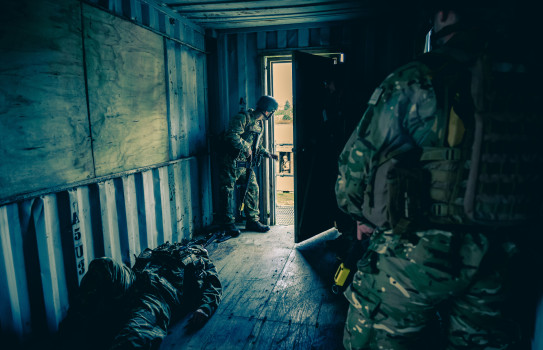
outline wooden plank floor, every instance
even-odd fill
[[[223,299],[215,314],[202,329],[192,334],[186,332],[187,317],[169,326],[168,335],[159,350],[185,349],[342,349],[343,328],[348,304],[343,296],[331,294],[331,285],[336,262],[334,253],[326,249],[326,241],[338,237],[337,231],[331,230],[306,243],[294,244],[293,226],[275,226],[267,233],[242,232],[240,236],[221,243],[213,243],[208,248],[211,257],[217,267],[223,287]]]

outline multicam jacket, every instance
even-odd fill
[[[61,323],[60,332],[62,341],[59,348],[70,349],[76,344],[79,349],[156,349],[161,341],[166,335],[171,319],[192,310],[201,309],[210,316],[217,308],[221,300],[222,288],[217,271],[206,250],[200,245],[191,243],[187,244],[167,242],[154,249],[146,249],[137,257],[136,262],[132,268],[108,258],[96,258],[90,263],[88,272],[83,278],[78,295],[71,304],[66,319]]]
[[[362,211],[365,190],[370,180],[370,172],[384,158],[389,154],[400,151],[407,152],[418,147],[436,147],[444,130],[438,127],[444,116],[443,110],[439,110],[434,89],[431,82],[430,69],[420,62],[413,62],[400,68],[388,76],[374,92],[370,99],[368,108],[364,114],[359,124],[351,136],[339,158],[339,174],[336,186],[336,194],[338,205],[343,211],[350,214],[359,221],[365,221]]]
[[[171,284],[166,288],[171,288],[171,294],[177,294],[178,303],[189,304],[194,308],[203,310],[209,315],[213,314],[221,301],[222,289],[216,268],[210,259],[205,248],[197,244],[184,245],[180,243],[172,243],[167,242],[152,250],[147,248],[138,256],[132,269],[136,275],[136,279],[142,275],[156,275],[163,278]]]
[[[371,96],[368,108],[339,158],[339,174],[336,186],[337,205],[358,220],[385,229],[391,229],[399,233],[416,220],[447,225],[511,225],[532,220],[541,206],[541,177],[542,159],[538,153],[541,148],[541,138],[537,133],[541,128],[540,118],[533,118],[536,93],[529,89],[534,84],[532,76],[525,67],[500,52],[490,49],[482,38],[470,32],[457,33],[444,47],[422,56],[390,74]]]
[[[241,160],[245,160],[248,152],[251,148],[255,138],[263,132],[263,120],[257,120],[256,113],[253,109],[250,109],[246,112],[241,112],[237,114],[231,119],[225,135],[225,140],[228,146],[231,148],[233,157]],[[263,137],[261,136],[258,148],[261,154],[265,156],[269,155],[269,152],[263,147]]]

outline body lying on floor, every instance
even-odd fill
[[[204,247],[198,244],[165,243],[154,249],[146,249],[137,257],[133,268],[116,262],[109,258],[99,258],[92,261],[87,272],[83,278],[76,298],[71,304],[67,316],[60,325],[60,348],[99,349],[157,349],[165,336],[171,320],[193,312],[188,324],[189,331],[200,328],[216,310],[221,300],[222,288],[216,269]]]

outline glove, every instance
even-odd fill
[[[277,161],[278,159],[278,155],[274,154],[269,154],[269,157]]]
[[[188,322],[187,327],[190,330],[196,330],[200,328],[206,323],[209,318],[209,316],[206,312],[201,309],[197,309],[192,315]]]

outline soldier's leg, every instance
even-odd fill
[[[476,244],[471,240],[444,231],[430,230],[416,233],[419,239],[403,240],[392,234],[377,233],[373,238],[369,253],[358,263],[358,269],[351,286],[345,293],[352,306],[357,309],[358,315],[351,314],[346,326],[344,344],[347,349],[366,346],[375,349],[412,349],[427,345],[431,348],[438,348],[444,341],[439,338],[440,332],[436,331],[438,306],[468,286],[476,272],[482,258],[486,251],[486,243],[482,241]]]
[[[343,343],[346,349],[363,349],[404,350],[421,348],[421,344],[429,344],[429,340],[423,343],[423,335],[428,325],[435,321],[435,308],[421,291],[417,291],[407,278],[403,277],[400,271],[408,265],[402,261],[394,261],[392,265],[385,261],[392,257],[374,253],[368,258],[367,267],[364,262],[359,263],[359,270],[355,275],[351,285],[344,294],[351,303],[345,326]],[[369,270],[370,265],[375,267],[374,271]]]
[[[361,310],[350,304],[348,312],[344,330],[343,344],[346,350],[358,350],[369,349],[369,345],[373,330],[373,323],[362,314]]]
[[[245,214],[247,219],[246,226],[246,230],[251,231],[262,232],[266,232],[270,230],[269,226],[268,226],[259,222],[259,189],[256,178],[255,174],[253,172],[249,181],[247,195],[245,199]]]
[[[149,349],[158,349],[160,344],[167,334],[167,328],[170,322],[171,316],[171,307],[161,295],[153,292],[145,293],[138,297],[135,304],[130,311],[130,315],[128,320],[114,339],[110,350]]]
[[[237,178],[236,170],[231,162],[222,161],[221,164],[221,168],[219,176],[219,201],[217,211],[217,216],[216,223],[221,224],[233,224],[235,221],[234,210],[232,206],[232,202],[234,197],[234,189]]]
[[[256,177],[255,172],[253,171],[248,182],[247,194],[245,198],[244,205],[244,209],[247,220],[259,221],[259,188]]]
[[[462,294],[454,300],[448,324],[448,349],[508,349],[520,341],[520,335],[519,324],[505,316],[503,312],[508,290],[507,281],[508,262],[512,256],[502,249],[503,244],[492,248],[493,252],[489,254],[484,262],[484,266],[480,269],[477,280]],[[514,245],[508,243],[509,250]]]

